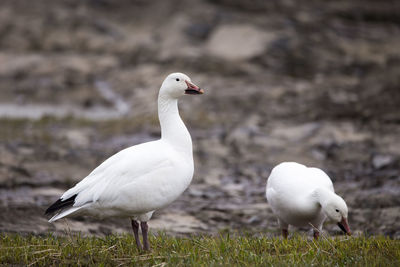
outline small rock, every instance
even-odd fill
[[[189,37],[197,39],[202,40],[206,39],[209,35],[209,34],[212,29],[212,25],[205,23],[194,23],[190,25],[185,29],[185,32]]]
[[[162,214],[157,218],[155,218],[149,222],[151,228],[159,230],[163,230],[172,231],[178,233],[187,233],[185,234],[197,232],[200,230],[207,230],[207,225],[206,225],[193,216],[186,214],[182,212],[172,212],[167,214]]]
[[[253,26],[247,25],[222,25],[213,32],[207,45],[208,51],[213,55],[224,59],[233,61],[250,59],[262,54],[265,50],[270,42],[275,39],[275,35],[260,30]]]
[[[70,143],[75,146],[80,147],[84,147],[88,146],[89,142],[89,138],[88,133],[81,130],[68,130],[63,133]]]
[[[372,159],[372,164],[375,169],[380,169],[391,164],[394,160],[394,157],[390,155],[375,155]]]
[[[273,129],[270,136],[282,138],[290,142],[298,142],[313,136],[320,127],[320,123],[305,123],[305,124],[290,126],[278,126]]]

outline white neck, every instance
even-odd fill
[[[178,105],[178,100],[160,92],[158,98],[158,114],[161,127],[161,140],[165,141],[169,143],[178,151],[182,153],[187,157],[193,158],[192,147],[192,142],[191,137],[179,114]]]
[[[315,200],[316,201],[322,206],[326,206],[327,202],[332,199],[333,196],[334,198],[335,193],[327,189],[322,187],[318,187],[313,191],[312,195]]]

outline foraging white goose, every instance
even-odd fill
[[[46,211],[46,215],[55,214],[49,221],[50,223],[69,215],[89,215],[102,218],[107,217],[130,217],[137,247],[142,250],[138,232],[140,223],[142,231],[144,250],[150,249],[147,237],[148,227],[147,223],[155,210],[165,207],[179,197],[189,185],[193,176],[194,168],[191,136],[180,117],[178,109],[178,98],[185,94],[203,94],[204,91],[192,83],[189,77],[181,73],[172,73],[163,82],[158,95],[158,114],[161,126],[161,139],[129,147],[113,155],[96,168],[85,178],[66,192],[53,204]]]
[[[274,167],[267,181],[266,191],[266,195],[268,202],[277,218],[284,237],[287,238],[288,234],[288,226],[292,225],[300,227],[312,226],[314,230],[314,238],[317,239],[322,228],[324,221],[328,218],[336,222],[341,229],[350,236],[351,234],[347,221],[348,213],[348,209],[344,200],[334,192],[332,181],[325,172],[317,168],[307,167],[301,164],[293,162],[285,162]]]

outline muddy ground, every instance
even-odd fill
[[[325,169],[333,180],[336,190],[348,202],[350,226],[357,233],[382,234],[400,239],[400,87],[400,2],[395,0],[379,1],[367,0],[343,1],[252,1],[232,0],[186,1],[36,0],[2,0],[0,9],[0,231],[42,234],[53,232],[61,234],[71,231],[103,235],[130,231],[129,221],[125,219],[112,219],[101,221],[89,218],[75,218],[49,225],[43,214],[46,207],[58,198],[63,191],[84,177],[105,159],[122,148],[159,137],[159,127],[156,114],[156,99],[159,86],[166,74],[177,70],[189,74],[194,82],[205,88],[206,95],[185,97],[180,102],[181,114],[194,139],[195,173],[191,186],[176,202],[155,214],[149,226],[177,235],[197,233],[216,233],[221,230],[273,235],[277,234],[277,223],[264,197],[266,179],[273,166],[282,161],[295,161]],[[339,234],[339,229],[333,224],[327,223],[324,228],[331,234]]]

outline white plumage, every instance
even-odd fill
[[[292,225],[300,227],[314,227],[314,237],[318,238],[319,233],[325,220],[329,218],[337,222],[340,228],[350,235],[350,230],[347,222],[348,212],[347,206],[344,200],[334,192],[332,181],[325,172],[317,168],[307,167],[301,164],[293,162],[285,162],[274,167],[267,181],[266,191],[266,195],[268,202],[277,218],[284,237],[288,236],[288,226]]]
[[[107,217],[132,217],[132,225],[136,237],[134,222],[138,220],[142,222],[148,221],[155,210],[165,207],[181,195],[191,182],[194,170],[191,136],[180,117],[178,110],[178,98],[185,94],[202,94],[203,90],[193,84],[187,75],[180,73],[172,73],[165,79],[160,89],[158,100],[158,113],[161,126],[161,139],[127,148],[110,157],[90,173],[87,177],[63,194],[60,199],[47,210],[46,214],[56,213],[48,222],[52,222],[69,215],[76,214],[90,215],[102,218]]]

